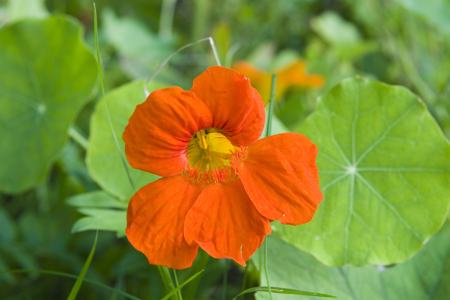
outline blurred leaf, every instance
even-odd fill
[[[15,225],[13,221],[8,214],[6,210],[5,210],[0,207],[0,229],[1,227],[0,234],[0,245],[10,243],[13,241],[16,236],[16,229]]]
[[[105,10],[103,14],[103,28],[105,36],[110,43],[118,50],[120,54],[126,57],[136,59],[142,62],[147,63],[151,62],[156,63],[165,58],[173,51],[170,43],[161,39],[156,35],[152,33],[134,19],[130,18],[119,18],[110,10]]]
[[[2,139],[2,146],[0,150],[0,159],[2,163],[0,170],[0,190],[10,193],[18,193],[35,186],[44,179],[50,166],[54,161],[61,150],[67,138],[67,130],[84,104],[88,101],[96,82],[95,58],[83,42],[81,26],[70,18],[59,16],[40,20],[25,20],[3,27],[0,31],[0,64],[1,68],[0,77],[0,135]]]
[[[103,191],[97,191],[78,195],[72,197],[67,200],[68,204],[77,207],[79,212],[85,215],[75,223],[72,229],[73,232],[77,232],[89,230],[104,230],[116,232],[118,236],[123,236],[126,228],[126,212],[128,201],[120,201]]]
[[[70,177],[70,179],[80,186],[80,189],[94,190],[97,186],[90,177],[86,168],[84,154],[84,150],[78,145],[73,142],[71,143],[66,143],[60,156],[59,163],[60,161],[61,165]]]
[[[107,41],[115,48],[121,57],[121,64],[125,71],[133,78],[148,78],[164,59],[165,59],[174,51],[171,41],[164,39],[146,29],[144,25],[131,18],[119,18],[110,10],[105,10],[103,14],[103,32]],[[168,67],[162,71],[169,72]]]
[[[312,221],[306,225],[298,227],[282,226],[279,233],[285,240],[312,254],[326,264],[335,265],[352,264],[356,265],[375,264],[388,264],[403,261],[418,251],[429,237],[439,230],[447,216],[450,197],[450,145],[422,102],[405,88],[393,86],[366,79],[355,78],[344,81],[330,92],[319,104],[316,110],[299,128],[299,132],[306,134],[315,142],[319,149],[318,164],[322,190],[325,198]]]
[[[331,44],[337,45],[342,44],[351,44],[358,43],[361,39],[358,31],[354,25],[344,20],[338,15],[336,13],[327,11],[321,15],[315,18],[311,21],[311,25],[314,30],[326,41]]]
[[[8,0],[8,10],[7,12],[9,21],[15,21],[19,19],[30,17],[39,18],[45,18],[48,14],[47,9],[46,11],[44,0]]]
[[[149,173],[134,169],[127,163],[124,152],[124,143],[122,139],[122,134],[128,122],[129,118],[135,109],[135,106],[145,100],[144,81],[135,81],[120,87],[106,94],[98,103],[91,119],[89,145],[87,153],[86,161],[89,172],[94,180],[106,191],[122,200],[129,200],[132,195],[141,187],[155,180],[157,177]],[[135,186],[133,187],[130,182],[125,167],[128,169],[132,181]],[[112,129],[108,120],[108,108],[111,115]],[[112,134],[112,130],[114,130],[118,146]]]
[[[319,35],[336,50],[341,58],[350,60],[355,59],[377,48],[377,43],[367,42],[363,41],[357,28],[351,23],[344,20],[338,15],[332,12],[326,12],[311,21],[311,26]]]
[[[255,66],[261,69],[269,70],[274,56],[275,48],[273,43],[268,42],[258,46],[258,47],[254,49],[252,53],[248,56],[246,60]]]
[[[9,267],[3,259],[4,258],[0,257],[0,278],[2,281],[6,281],[9,284],[14,282],[14,276],[10,273],[7,271],[10,269]]]
[[[231,35],[230,28],[227,23],[222,22],[217,25],[214,29],[213,34],[214,40],[217,46],[218,52],[220,59],[220,61],[224,63],[224,65],[227,61],[227,55],[230,49],[231,45]]]
[[[450,36],[450,1],[446,0],[429,0],[425,1],[419,0],[395,0],[397,2],[410,11],[425,18],[429,22],[434,25],[443,32]]]
[[[274,72],[281,68],[285,67],[290,64],[295,62],[296,61],[301,60],[297,52],[292,50],[284,50],[280,52],[272,59],[271,58],[270,67],[268,70]]]
[[[67,200],[68,204],[77,207],[86,207],[109,208],[127,208],[127,202],[117,200],[103,191],[97,191],[78,195],[72,197]]]
[[[389,299],[442,300],[447,299],[450,292],[450,241],[450,227],[448,223],[418,254],[408,261],[393,267],[371,266],[360,268],[348,266],[342,267],[327,267],[323,265],[310,255],[276,238],[270,238],[268,253],[270,281],[275,285],[291,288],[310,290],[317,290],[335,295],[339,299],[350,299],[354,300],[367,299]],[[274,295],[274,299],[292,299],[292,297],[280,295]],[[258,293],[256,299],[268,299],[267,295]],[[305,297],[301,299],[317,299],[314,297]],[[261,282],[265,281],[264,274]],[[256,256],[255,261],[260,257]]]
[[[60,232],[69,232],[70,228],[70,224],[67,221],[67,215],[65,215],[63,211],[59,210],[59,214],[39,214],[32,211],[34,210],[25,210],[25,212],[20,215],[18,222],[18,226],[21,242],[31,249],[38,249],[44,246],[51,251],[58,251],[62,249],[69,239],[70,235],[65,234],[61,236]]]
[[[125,234],[126,222],[126,211],[124,210],[103,209],[89,208],[83,208],[79,209],[80,213],[88,216],[80,219],[73,225],[72,232],[79,232],[89,230],[100,230],[111,231],[116,232],[118,236],[122,236]]]
[[[37,269],[37,262],[35,258],[30,251],[22,246],[17,244],[10,244],[6,249],[5,247],[5,252],[22,268],[26,269],[30,269],[34,270]],[[32,276],[37,276],[37,272],[36,271],[32,271]]]

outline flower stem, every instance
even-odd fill
[[[176,295],[178,300],[182,300],[183,298],[181,293],[181,289],[179,287],[179,283],[177,275],[176,270],[173,269],[172,271],[173,271],[174,282],[175,284],[175,288],[177,288],[177,292]]]
[[[76,127],[72,126],[69,129],[68,133],[70,137],[86,151],[87,151],[88,147],[88,141],[79,131]]]
[[[266,283],[268,290],[270,300],[271,298],[272,300],[272,291],[271,287],[269,274],[268,267],[268,259],[267,255],[268,249],[268,241],[266,238],[263,245],[263,259],[264,271],[266,279]]]
[[[158,270],[164,286],[167,291],[171,291],[175,290],[175,286],[174,285],[168,268],[161,266],[157,266]]]
[[[273,110],[275,98],[276,82],[277,77],[276,74],[272,74],[271,90],[268,110],[267,117],[267,123],[265,133],[265,137],[271,136]],[[272,299],[272,293],[268,268],[268,259],[267,255],[268,243],[268,239],[266,238],[263,244],[263,264],[264,272],[266,279],[266,284],[268,288],[269,298]]]
[[[276,74],[272,74],[271,92],[270,95],[268,110],[267,115],[267,120],[265,133],[265,137],[267,137],[271,135],[272,123],[273,110],[274,108],[275,96],[276,84],[277,76]]]

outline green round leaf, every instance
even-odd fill
[[[3,27],[0,31],[0,132],[1,139],[0,156],[0,190],[9,193],[17,193],[35,186],[44,179],[50,166],[61,150],[67,138],[68,129],[82,107],[88,100],[96,84],[96,74],[95,59],[91,52],[83,42],[81,26],[70,18],[59,16],[40,20],[25,20]]]
[[[131,168],[126,160],[124,152],[124,143],[122,139],[122,134],[135,108],[135,106],[145,100],[145,86],[144,81],[136,81],[118,88],[105,95],[98,103],[91,120],[89,145],[86,159],[89,172],[95,181],[106,191],[122,200],[127,200],[141,187],[155,180],[157,177],[152,174]]]
[[[316,111],[303,123],[299,131],[309,136],[319,148],[318,162],[321,185],[325,198],[312,221],[302,227],[280,226],[280,235],[287,241],[311,253],[324,263],[332,265],[352,264],[356,265],[375,264],[388,264],[405,260],[418,251],[427,239],[441,228],[447,215],[450,197],[450,148],[448,142],[422,102],[405,88],[387,85],[376,81],[358,78],[345,80],[322,99]]]
[[[337,267],[328,267],[320,263],[310,255],[276,238],[269,239],[268,248],[268,268],[271,285],[325,293],[335,295],[337,299],[355,300],[368,299],[386,299],[443,300],[447,299],[450,292],[450,235],[450,224],[447,224],[438,235],[434,236],[423,248],[418,254],[411,259],[395,266]],[[290,300],[293,296],[273,294],[273,300],[283,299]],[[270,299],[266,293],[258,293],[256,299]],[[266,280],[264,272],[261,272],[261,283],[265,284]],[[260,259],[261,251],[254,258],[255,263]],[[320,299],[315,297],[304,297],[301,299]]]

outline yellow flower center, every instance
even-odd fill
[[[188,146],[187,157],[190,167],[202,173],[206,173],[216,171],[227,169],[231,169],[233,154],[239,149],[230,142],[226,136],[214,129],[203,129],[194,134]]]

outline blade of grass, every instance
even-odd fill
[[[217,65],[221,65],[220,59],[219,58],[217,49],[215,45],[214,39],[211,37],[206,37],[187,44],[179,48],[172,53],[157,67],[155,71],[149,78],[146,82],[147,83],[145,87],[146,88],[149,83],[153,81],[162,70],[170,61],[173,57],[186,49],[187,49],[198,44],[205,42],[209,42],[212,51]],[[146,91],[147,96],[149,94],[147,90]]]
[[[30,273],[34,273],[34,272],[47,275],[51,275],[56,276],[73,279],[77,279],[79,277],[76,275],[72,274],[53,270],[39,269],[16,269],[1,273],[0,274],[1,275],[7,273],[13,274]],[[119,289],[111,287],[105,284],[85,278],[84,282],[103,288],[119,294],[125,298],[133,300],[141,300],[141,299],[125,292]]]
[[[197,276],[187,287],[183,289],[185,297],[185,298],[190,299],[194,299],[196,298],[196,294],[201,281],[202,276]],[[210,257],[206,254],[201,252],[199,254],[200,258],[198,260],[193,266],[190,270],[194,273],[205,269]],[[203,277],[203,272],[202,275]]]
[[[176,292],[177,290],[176,295],[178,300],[182,300],[183,298],[181,293],[181,289],[179,288],[179,284],[176,270],[173,269],[172,271],[175,285],[176,287]]]
[[[100,49],[98,30],[98,19],[96,5],[93,1],[94,25],[94,39],[95,49],[97,61],[97,67],[99,76],[99,80],[101,96],[105,96],[104,77],[103,70],[103,66]],[[106,100],[105,105],[107,114],[107,118],[108,122],[115,145],[118,152],[129,182],[134,191],[136,189],[132,179],[128,165],[126,161],[122,150],[121,149],[120,144],[113,126],[112,119],[110,111],[108,102]]]
[[[271,91],[270,95],[268,111],[267,116],[267,121],[265,133],[265,137],[267,137],[271,135],[272,122],[273,108],[275,99],[276,81],[277,77],[276,74],[272,74],[271,87]],[[269,298],[272,299],[272,291],[270,282],[270,278],[268,268],[268,257],[267,253],[268,245],[268,239],[266,238],[263,244],[263,268],[266,279],[266,283],[269,295]]]
[[[96,231],[94,241],[89,254],[83,266],[81,271],[76,280],[67,298],[67,300],[75,300],[77,296],[83,282],[85,278],[85,276],[91,264],[96,248],[98,237],[98,231]]]
[[[277,76],[276,74],[272,74],[271,83],[271,89],[269,103],[267,115],[267,121],[265,131],[265,137],[267,137],[271,135],[272,123],[272,119],[274,107],[275,97],[276,84]]]
[[[277,287],[272,287],[271,286],[270,291],[268,287],[254,287],[243,291],[234,297],[232,300],[235,300],[244,295],[256,292],[264,292],[275,293],[280,294],[295,295],[309,296],[316,297],[335,298],[335,296],[327,294],[314,292],[305,291],[293,289],[289,289]]]
[[[268,239],[266,238],[263,244],[263,262],[264,272],[266,279],[266,283],[269,295],[269,298],[272,300],[273,296],[272,295],[272,291],[270,282],[270,278],[268,268],[268,257],[267,253],[268,245]]]
[[[160,276],[163,282],[164,286],[171,296],[176,296],[175,293],[176,289],[173,282],[168,268],[160,266],[157,266]],[[176,299],[176,297],[172,297],[175,299]]]
[[[204,272],[204,270],[200,270],[191,276],[185,281],[179,285],[173,290],[171,291],[162,298],[161,300],[166,300],[173,296],[185,286],[198,277]]]

